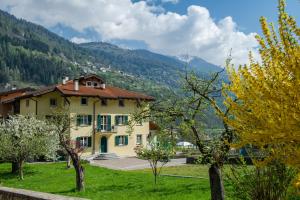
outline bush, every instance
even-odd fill
[[[287,199],[287,192],[290,185],[296,174],[295,170],[287,167],[283,164],[278,162],[273,162],[266,166],[262,167],[248,166],[244,164],[232,166],[230,170],[226,175],[226,180],[233,188],[229,194],[233,199],[248,200],[280,200]]]

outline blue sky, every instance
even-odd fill
[[[258,45],[255,39],[255,35],[260,32],[259,17],[264,16],[273,22],[277,22],[277,0],[57,0],[53,1],[45,0],[0,0],[0,9],[5,10],[16,16],[41,25],[75,43],[101,41],[113,43],[125,48],[141,48],[168,55],[175,56],[186,54],[193,56],[197,56],[217,65],[223,65],[230,52],[233,58],[233,63],[237,65],[247,63],[249,51],[252,51],[254,56],[259,60]],[[287,11],[299,21],[300,17],[300,0],[287,0]]]
[[[187,8],[191,5],[197,5],[206,7],[210,11],[212,18],[218,21],[219,20],[227,16],[231,16],[238,25],[238,28],[244,32],[248,33],[253,32],[261,32],[259,20],[260,16],[264,16],[271,22],[277,22],[277,7],[278,5],[277,0],[180,0],[175,3],[170,2],[166,3],[162,3],[161,1],[156,1],[154,0],[155,4],[160,4],[165,10],[182,14],[186,14]],[[295,17],[299,22],[300,18],[300,0],[286,0],[288,13]]]

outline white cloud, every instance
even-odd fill
[[[162,0],[162,3],[171,3],[175,4],[179,3],[180,0]]]
[[[70,41],[77,44],[91,42],[91,40],[84,38],[78,37],[74,37],[70,39]]]
[[[43,25],[47,27],[51,27],[59,23],[69,26],[78,31],[82,31],[87,28],[92,28],[99,33],[104,41],[109,41],[114,39],[137,40],[143,41],[148,45],[151,50],[170,55],[187,54],[200,57],[208,61],[218,65],[224,65],[226,58],[232,48],[233,63],[237,64],[246,63],[248,60],[248,54],[249,50],[255,50],[257,43],[254,37],[255,33],[246,34],[237,30],[237,26],[231,17],[227,17],[217,22],[212,19],[209,12],[206,8],[198,6],[192,6],[188,7],[187,14],[183,15],[172,12],[163,12],[161,13],[153,12],[154,7],[149,5],[144,1],[133,3],[129,0],[91,0],[87,1],[77,0],[1,0],[0,5],[1,10],[9,7],[10,13],[33,22]],[[79,38],[74,38],[74,42],[83,41]]]

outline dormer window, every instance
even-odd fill
[[[87,87],[91,87],[92,86],[92,82],[91,81],[87,81],[86,84]]]

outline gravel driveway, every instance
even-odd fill
[[[106,168],[118,170],[134,170],[141,169],[152,168],[147,160],[143,160],[133,157],[128,157],[130,158],[125,158],[106,160],[92,160],[90,163],[91,165],[96,166],[104,167]],[[186,161],[186,159],[185,158],[182,158],[178,159],[170,159],[172,160],[165,165],[166,166],[176,166],[185,165]]]

